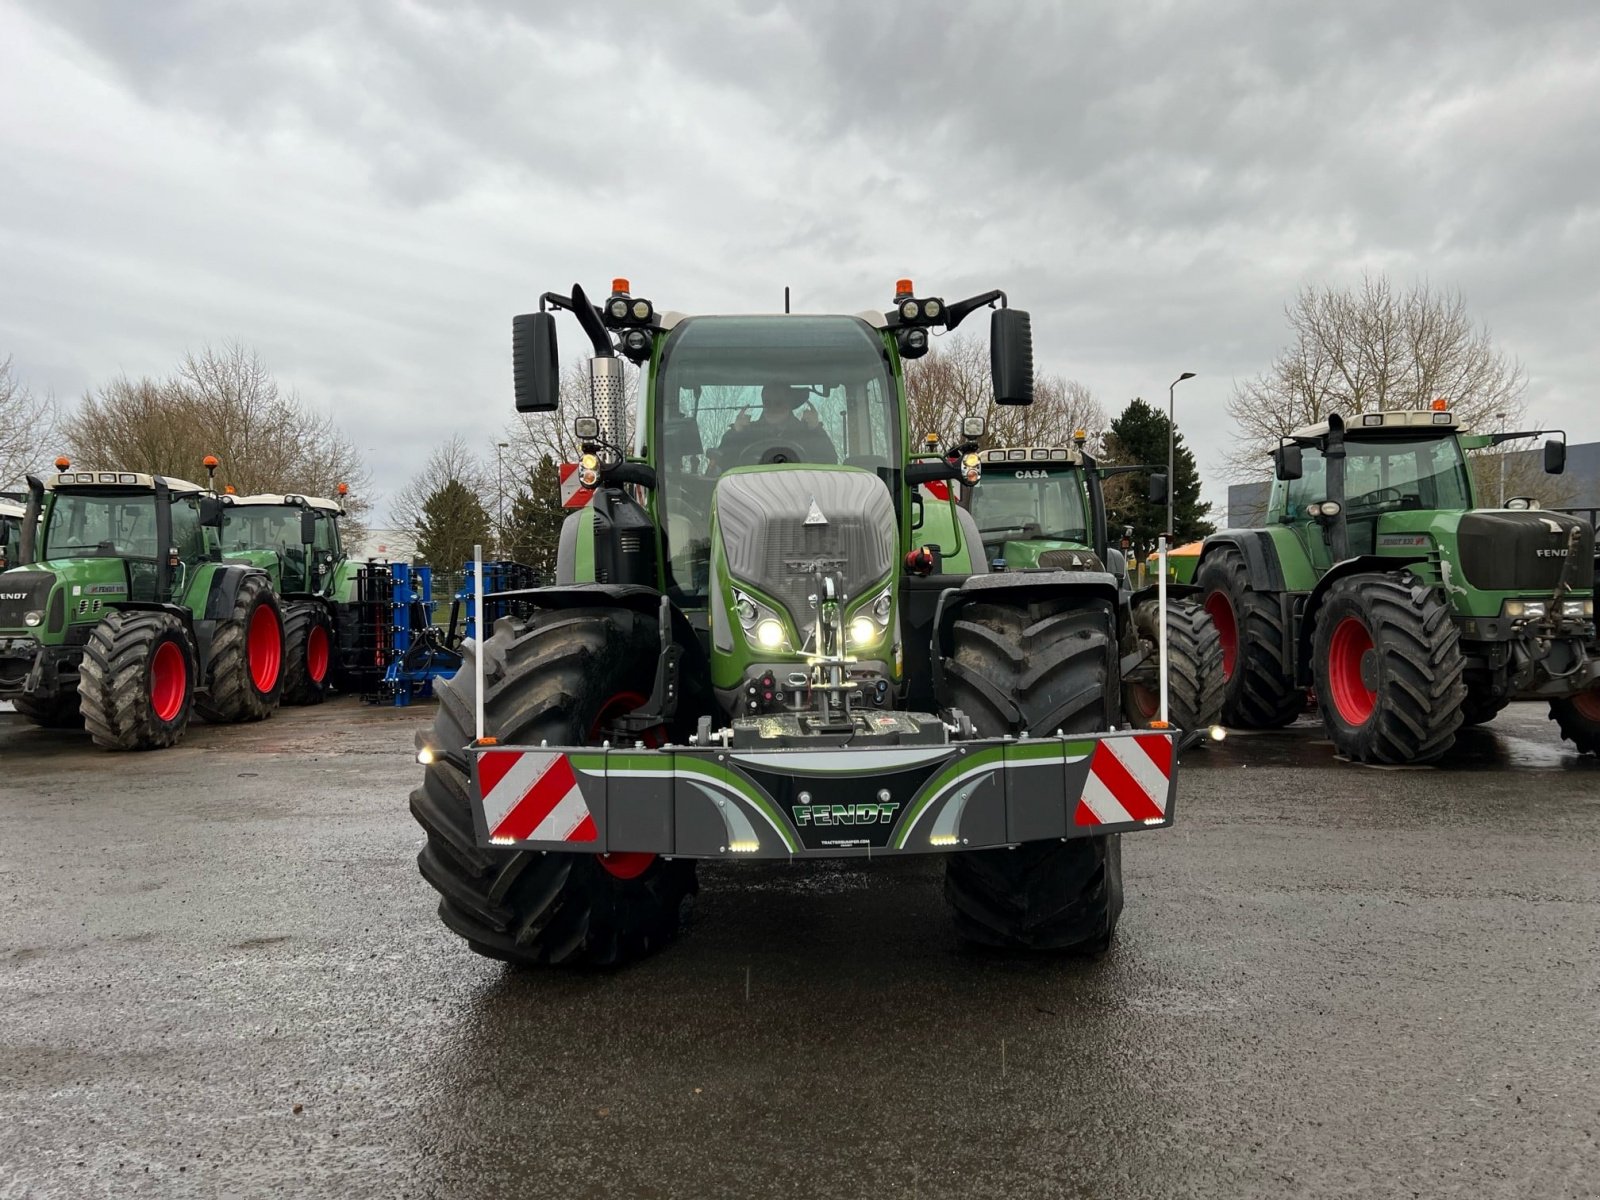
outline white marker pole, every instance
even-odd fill
[[[1169,722],[1168,697],[1168,660],[1167,593],[1168,567],[1168,543],[1166,533],[1161,534],[1158,545],[1159,569],[1158,592],[1159,648],[1159,719],[1164,728]]]
[[[484,609],[484,594],[482,545],[474,545],[473,559],[474,569],[474,644],[476,741],[481,744],[485,736],[485,714],[484,703],[485,673],[483,647],[484,641],[483,619]]]

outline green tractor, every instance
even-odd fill
[[[1298,429],[1277,449],[1268,529],[1223,531],[1207,538],[1196,577],[1223,641],[1227,682],[1225,721],[1246,728],[1281,728],[1305,711],[1308,687],[1314,687],[1322,720],[1338,753],[1355,761],[1396,764],[1432,762],[1450,749],[1459,727],[1488,721],[1513,699],[1548,699],[1562,735],[1584,753],[1600,753],[1600,655],[1594,617],[1594,531],[1585,519],[1539,510],[1533,500],[1519,497],[1503,509],[1478,509],[1466,451],[1544,435],[1546,431],[1475,435],[1459,430],[1453,413],[1440,405],[1430,410],[1373,412]],[[1565,466],[1565,441],[1545,442],[1545,469],[1558,474]]]
[[[0,574],[0,698],[13,701],[18,712],[41,727],[87,727],[97,745],[110,749],[139,750],[171,746],[183,736],[193,711],[216,723],[268,718],[278,704],[283,648],[279,606],[267,574],[246,564],[221,562],[214,533],[221,514],[220,498],[193,482],[137,472],[75,471],[61,458],[58,472],[42,480],[29,476],[29,498],[20,532],[18,565]]]
[[[966,489],[964,498],[992,571],[1010,571],[1037,568],[1107,570],[1117,579],[1120,596],[1118,609],[1124,721],[1141,728],[1152,728],[1159,714],[1160,629],[1157,585],[1134,589],[1129,564],[1121,549],[1111,544],[1103,484],[1117,475],[1149,471],[1147,467],[1101,466],[1079,440],[1074,445],[994,448],[982,453],[984,471],[981,484]],[[1197,586],[1170,585],[1166,619],[1169,672],[1169,722],[1184,730],[1208,730],[1221,720],[1224,683],[1222,646],[1212,619],[1199,602]],[[1165,474],[1152,475],[1152,491],[1164,494]]]
[[[851,315],[688,316],[661,312],[619,280],[599,306],[576,287],[512,322],[518,411],[554,413],[559,400],[554,308],[574,313],[595,350],[590,366],[594,416],[577,418],[580,481],[594,496],[563,525],[555,585],[516,594],[531,615],[505,617],[440,692],[437,722],[417,739],[424,776],[410,803],[427,836],[418,867],[440,896],[440,918],[479,953],[517,963],[622,963],[671,939],[696,884],[695,862],[946,855],[945,892],[962,935],[1001,947],[1097,952],[1109,944],[1123,903],[1119,834],[1171,825],[1178,735],[1172,730],[1106,732],[1120,724],[1119,581],[1089,563],[991,573],[966,510],[922,500],[922,484],[978,481],[983,469],[975,450],[917,459],[909,447],[902,361],[926,352],[931,334],[990,306],[995,400],[1006,405],[1033,400],[1030,320],[997,290],[949,305],[900,285],[891,311]],[[623,357],[641,369],[633,439],[623,438]]]
[[[298,494],[261,494],[225,497],[221,533],[222,554],[230,560],[248,562],[268,572],[282,601],[285,645],[283,704],[308,705],[320,703],[339,674],[341,633],[351,622],[348,616],[356,592],[357,565],[344,556],[338,520],[344,515],[343,501]]]

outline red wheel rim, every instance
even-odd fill
[[[1571,705],[1577,713],[1588,721],[1600,722],[1600,690],[1593,690],[1572,696]]]
[[[157,719],[165,724],[174,720],[182,709],[187,690],[187,666],[184,655],[177,643],[167,640],[158,645],[152,658],[149,673],[149,689],[151,705]]]
[[[257,607],[250,620],[247,638],[248,667],[255,690],[259,693],[269,693],[277,683],[281,667],[282,647],[280,628],[276,612],[269,605],[263,604]]]
[[[1142,685],[1136,684],[1132,686],[1132,697],[1135,708],[1142,717],[1149,719],[1156,717],[1159,712],[1159,697],[1156,692]]]
[[[1237,622],[1231,602],[1224,592],[1214,591],[1206,596],[1203,605],[1217,631],[1222,652],[1224,679],[1231,679],[1235,670],[1238,648],[1238,635]]]
[[[616,879],[631,880],[643,874],[653,863],[657,856],[652,852],[614,852],[609,854],[596,856],[601,868]],[[615,694],[601,709],[590,728],[590,742],[595,741],[610,721],[616,717],[636,709],[645,703],[647,698],[638,692],[625,691]],[[665,727],[658,727],[639,734],[639,739],[652,748],[662,745],[665,740]]]
[[[306,655],[306,668],[308,679],[315,684],[321,684],[327,675],[330,657],[330,641],[326,630],[321,625],[314,625],[307,638]]]
[[[1375,653],[1374,642],[1368,629],[1359,618],[1351,616],[1341,620],[1334,630],[1329,646],[1327,670],[1332,703],[1341,719],[1351,726],[1362,726],[1372,716],[1376,703],[1376,693],[1363,680],[1363,664],[1367,655]]]

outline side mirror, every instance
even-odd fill
[[[993,391],[996,403],[1006,405],[1027,405],[1032,403],[1034,394],[1033,360],[1030,315],[1022,310],[1002,308],[992,312],[990,338]]]
[[[221,528],[223,523],[224,507],[222,499],[214,495],[202,495],[199,501],[199,514],[200,524],[205,527]]]
[[[300,515],[300,542],[304,545],[308,545],[316,541],[317,515],[315,511],[309,508],[303,508]]]
[[[599,438],[600,428],[598,418],[591,416],[575,418],[573,425],[574,436],[581,442],[594,442]]]
[[[986,431],[986,420],[982,415],[963,417],[961,424],[961,432],[964,440],[974,440],[982,438]]]
[[[1151,504],[1164,504],[1168,497],[1168,476],[1164,473],[1152,473],[1149,478],[1149,488],[1148,499]]]
[[[1558,475],[1564,472],[1566,460],[1566,446],[1564,441],[1551,440],[1544,443],[1544,471],[1548,474]]]
[[[1299,480],[1303,474],[1302,450],[1299,445],[1291,442],[1280,444],[1274,452],[1275,470],[1276,478],[1281,481]]]
[[[559,366],[554,314],[547,312],[517,315],[513,317],[513,372],[516,410],[520,412],[553,412],[559,408]]]

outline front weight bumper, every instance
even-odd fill
[[[1132,731],[1088,736],[973,739],[915,746],[755,749],[721,745],[623,749],[584,747],[470,745],[472,812],[480,846],[590,853],[644,852],[691,858],[837,858],[938,853],[1169,827],[1175,813],[1175,733]]]

